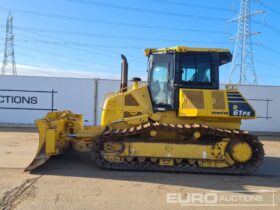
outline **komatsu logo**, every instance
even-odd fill
[[[217,115],[228,115],[228,112],[212,112],[212,114]]]
[[[14,96],[4,95],[0,95],[0,104],[6,103],[7,104],[37,104],[38,102],[38,98],[34,96]]]

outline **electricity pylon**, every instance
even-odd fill
[[[257,76],[254,64],[253,50],[252,45],[251,37],[254,35],[260,34],[260,32],[254,32],[256,33],[251,32],[251,17],[257,15],[265,13],[265,11],[258,11],[251,13],[251,0],[241,0],[240,11],[238,16],[228,21],[227,23],[238,22],[238,30],[237,35],[231,38],[236,40],[233,58],[232,64],[229,77],[229,83],[234,84],[257,84],[258,82]]]
[[[4,51],[3,63],[1,73],[1,75],[6,75],[10,74],[13,75],[17,75],[15,60],[14,47],[14,43],[13,24],[13,18],[11,14],[11,12],[10,11],[7,19],[6,28],[5,48]],[[11,65],[11,68],[8,67]]]

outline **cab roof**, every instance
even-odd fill
[[[169,53],[179,53],[196,52],[211,52],[226,53],[230,53],[230,50],[226,49],[218,48],[194,48],[183,46],[174,46],[176,47],[164,48],[157,48],[159,49],[153,48],[149,48],[145,49],[145,55],[148,56],[155,53],[157,54],[158,53],[166,54]]]

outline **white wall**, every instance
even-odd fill
[[[256,112],[257,119],[251,120],[243,120],[242,122],[241,129],[245,130],[261,132],[280,132],[280,114],[278,111],[278,107],[280,107],[280,86],[266,86],[244,85],[237,87],[244,97],[248,99],[249,103],[252,105]],[[223,89],[225,88],[225,85],[221,85],[220,88]]]
[[[280,87],[266,86],[240,86],[239,89],[241,93],[245,96],[256,110],[257,119],[253,120],[249,120],[243,121],[242,125],[242,129],[251,131],[268,132],[280,132],[280,111],[279,113],[280,105]]]
[[[71,110],[74,112],[84,114],[85,124],[93,124],[94,115],[93,106],[94,108],[93,94],[95,90],[94,80],[90,79],[80,79],[37,77],[19,76],[16,77],[12,76],[0,76],[0,123],[29,124],[33,124],[35,119],[41,118],[49,112],[52,106],[52,94],[45,92],[35,92],[38,91],[56,91],[53,102],[54,104],[54,109],[61,110]],[[37,103],[29,103],[22,98],[29,99],[31,97],[35,97]],[[35,91],[33,92],[22,92],[24,91]],[[10,91],[3,91],[3,89],[8,90]],[[39,110],[41,109],[49,109],[47,110]],[[14,101],[11,100],[13,97]]]
[[[0,76],[0,119],[0,123],[25,124],[32,124],[35,120],[43,117],[51,108],[51,93],[35,92],[9,91],[1,91],[2,89],[15,90],[42,91],[58,91],[54,95],[54,108],[58,110],[70,110],[84,115],[85,125],[94,125],[100,123],[101,113],[101,109],[100,105],[106,93],[115,92],[120,88],[120,81],[116,80],[96,79],[83,79],[61,78],[41,77],[15,76]],[[270,132],[280,132],[280,113],[278,110],[280,106],[280,87],[264,86],[240,86],[239,89],[246,98],[251,99],[250,102],[256,110],[258,119],[254,120],[247,120],[242,122],[242,129],[251,131]],[[30,97],[37,97],[37,103],[17,103],[5,100],[3,104],[3,96],[18,96],[27,98]],[[35,110],[37,109],[50,109],[48,110]],[[221,85],[222,90],[225,85]]]

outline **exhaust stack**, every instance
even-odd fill
[[[126,57],[123,55],[121,55],[122,62],[121,69],[121,84],[120,88],[122,93],[127,91],[128,79],[128,63]]]

